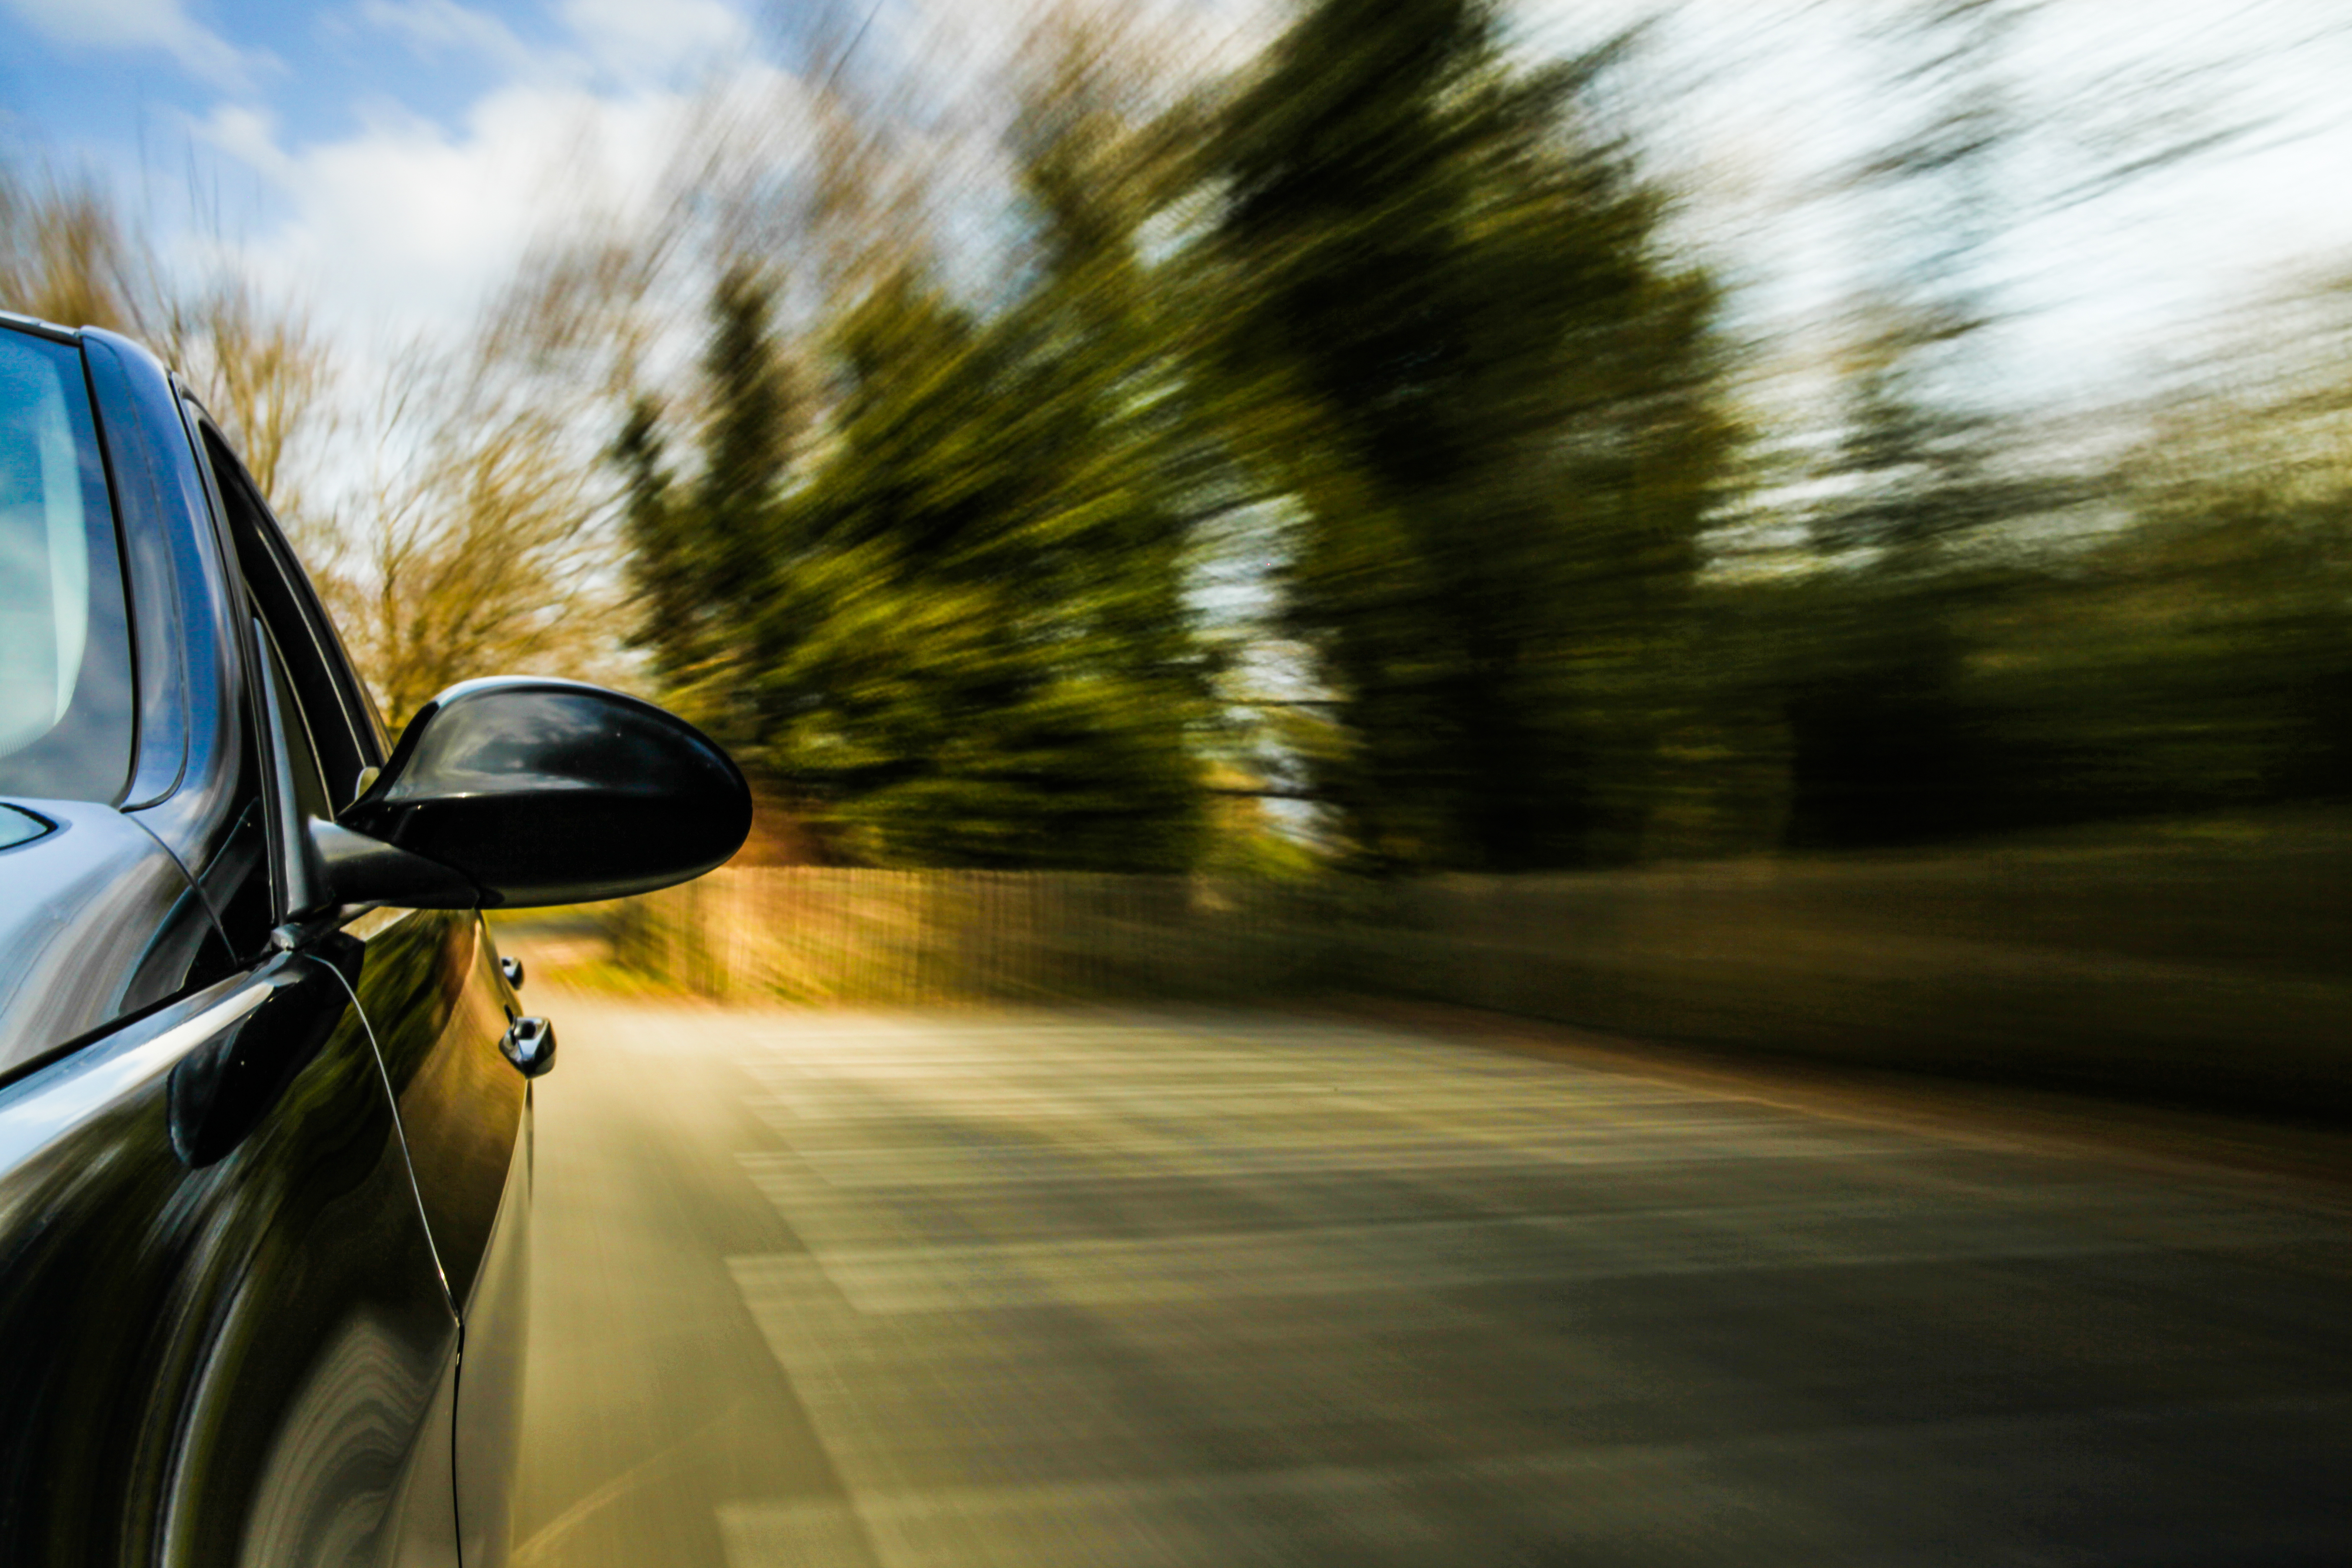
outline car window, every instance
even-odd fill
[[[134,735],[134,708],[127,618],[113,514],[79,350],[11,329],[0,329],[0,794],[112,803],[126,786]]]
[[[267,627],[290,694],[289,722],[308,735],[331,809],[318,814],[330,818],[358,795],[364,771],[382,765],[385,752],[384,738],[372,702],[305,572],[250,479],[209,420],[202,422],[205,452],[223,503],[250,603]]]

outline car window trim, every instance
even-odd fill
[[[122,494],[127,480],[126,465],[109,437],[107,421],[87,349],[76,336],[74,345],[100,466],[105,479],[106,501],[115,542],[118,586],[123,597],[126,675],[130,689],[130,748],[121,785],[109,804],[121,809],[137,789],[146,733],[144,670],[141,606],[137,601],[131,542],[127,533]]]
[[[172,452],[160,444],[141,404],[132,367],[118,344],[99,334],[81,335],[82,358],[115,508],[130,610],[137,704],[136,758],[120,810],[143,810],[174,795],[188,776],[195,740],[188,715],[196,679],[184,572],[177,560],[176,536],[184,530],[184,496],[173,496]]]
[[[277,750],[281,742],[271,730],[269,673],[262,664],[255,632],[264,618],[247,584],[228,510],[203,437],[202,426],[212,422],[174,374],[170,383],[205,497],[207,516],[225,575],[222,589],[233,606],[233,655],[242,687],[248,755],[256,770],[255,792],[263,815],[263,855],[269,889],[271,924],[284,921],[295,870],[284,862],[284,823],[299,804],[280,797]],[[240,961],[257,958],[255,952],[237,952]]]
[[[324,672],[339,722],[362,766],[383,766],[388,749],[370,696],[303,566],[271,509],[226,436],[199,402],[183,393],[198,429],[200,456],[208,468],[227,468],[227,473],[215,473],[233,562],[242,574],[243,553],[236,549],[236,521],[229,512],[227,489],[235,485],[250,508],[257,543],[289,599],[307,646],[304,650]],[[289,629],[272,625],[271,629],[289,661],[289,675],[299,677],[293,666],[299,652],[286,648]],[[331,798],[348,786],[351,781],[330,780]],[[308,711],[314,704],[305,701],[305,712],[314,731],[320,719]],[[248,605],[268,623],[274,620],[265,606]]]

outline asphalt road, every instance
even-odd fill
[[[535,1298],[518,1534],[520,1563],[1105,1567],[1129,1564],[2345,1564],[2352,1553],[2352,1223],[2326,1188],[2225,1179],[2019,1142],[1765,1104],[1729,1087],[1528,1058],[1408,1032],[1278,1016],[1066,1012],[883,1016],[715,1011],[550,995],[562,1055],[539,1090]]]

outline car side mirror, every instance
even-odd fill
[[[740,847],[750,829],[752,805],[745,778],[724,751],[694,727],[646,701],[590,685],[545,678],[497,678],[463,682],[442,692],[409,722],[383,772],[333,824],[311,823],[309,836],[319,877],[334,903],[383,902],[429,908],[545,906],[620,898],[686,881],[719,866]]]

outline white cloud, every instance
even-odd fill
[[[308,141],[261,108],[222,103],[195,127],[198,138],[261,177],[281,218],[236,247],[260,277],[315,301],[323,320],[355,340],[382,331],[460,332],[535,238],[585,220],[624,223],[650,214],[686,137],[730,125],[787,125],[801,86],[762,60],[746,15],[721,0],[676,0],[656,7],[621,0],[561,0],[557,16],[572,36],[553,48],[521,37],[499,16],[458,0],[361,0],[355,19],[432,61],[459,55],[487,62],[503,80],[449,126],[380,101],[353,133]],[[1045,13],[1035,0],[915,0],[910,37],[891,40],[886,15],[859,53],[917,98],[960,91],[1002,108],[1002,71]],[[1270,33],[1271,0],[1097,0],[1107,11],[1171,45],[1171,83],[1234,61]],[[777,154],[789,163],[798,142],[782,130]]]
[[[273,218],[249,226],[215,249],[218,262],[243,269],[276,294],[307,300],[356,372],[393,343],[417,334],[446,343],[473,328],[533,244],[642,232],[679,193],[675,184],[696,149],[729,126],[771,126],[788,148],[800,86],[790,75],[753,61],[688,87],[601,90],[581,78],[512,81],[478,99],[454,128],[384,105],[348,135],[305,142],[267,113],[224,104],[192,130],[200,142],[260,178]],[[695,316],[699,304],[665,299],[659,308]]]
[[[293,163],[276,144],[276,120],[265,111],[244,106],[222,105],[199,132],[205,140],[254,168],[274,183],[285,183]]]
[[[535,238],[586,220],[626,223],[650,215],[686,137],[726,125],[785,124],[801,89],[789,76],[760,61],[744,16],[718,0],[646,7],[613,0],[563,0],[559,16],[572,32],[569,47],[545,47],[521,40],[500,18],[456,0],[362,0],[358,19],[433,59],[461,53],[492,63],[506,81],[477,100],[454,127],[380,104],[354,133],[307,142],[263,110],[224,103],[197,126],[198,138],[261,176],[283,218],[236,247],[260,278],[315,301],[322,319],[354,345],[385,331],[462,332]],[[876,65],[971,92],[1034,28],[1040,13],[1025,0],[974,0],[992,9],[961,15],[945,0],[920,0],[917,60],[894,60],[879,37],[866,40]],[[1149,0],[1143,16],[1175,35],[1186,68],[1202,69],[1264,13],[1264,0]],[[787,131],[777,153],[789,163],[796,142]]]
[[[750,29],[743,16],[720,0],[666,0],[656,5],[639,0],[563,0],[559,12],[594,62],[621,80],[659,80],[741,54],[751,43]]]
[[[364,0],[358,12],[362,21],[403,38],[417,54],[431,60],[455,54],[494,64],[518,76],[530,74],[538,61],[533,52],[503,21],[487,13],[447,0]]]
[[[214,86],[240,90],[250,85],[250,67],[268,58],[258,54],[248,56],[190,16],[179,0],[0,0],[26,24],[52,40],[65,45],[99,48],[157,48],[171,56],[193,77]]]
[[[274,186],[290,216],[245,247],[247,259],[261,276],[317,300],[322,311],[339,329],[461,331],[544,225],[575,215],[640,211],[688,113],[686,100],[674,94],[646,93],[609,100],[563,85],[517,85],[493,91],[477,103],[456,132],[425,120],[385,112],[349,138],[288,147],[272,121],[250,110],[224,106],[199,129],[204,139],[253,168]]]

